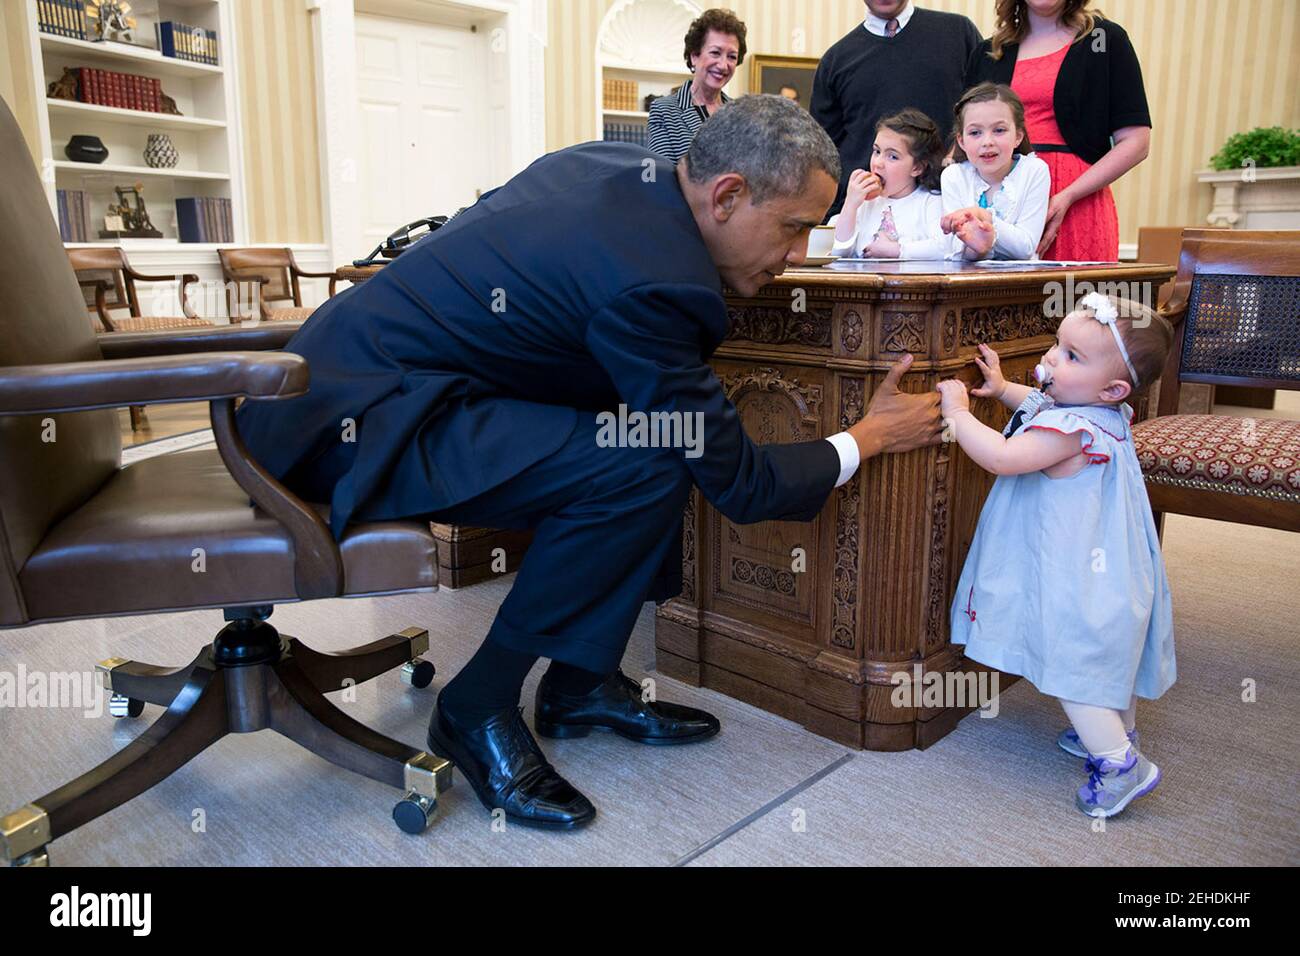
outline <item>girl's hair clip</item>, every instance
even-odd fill
[[[1098,292],[1091,292],[1080,299],[1079,306],[1091,311],[1095,319],[1110,329],[1123,360],[1135,387],[1140,384],[1138,374],[1128,352],[1117,324],[1118,312],[1111,300],[1106,296]]]

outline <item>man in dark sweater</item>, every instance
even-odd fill
[[[974,23],[965,16],[916,8],[910,0],[865,0],[867,15],[863,23],[833,45],[821,59],[815,78],[810,111],[839,147],[842,169],[841,181],[830,215],[839,211],[843,203],[849,176],[856,168],[868,168],[878,120],[908,106],[921,110],[935,121],[946,141],[951,130],[951,109],[963,91],[963,75],[968,60],[982,39]]]

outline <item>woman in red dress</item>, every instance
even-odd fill
[[[1048,165],[1052,179],[1051,201],[1038,254],[1045,259],[1117,261],[1119,238],[1118,215],[1109,185],[1143,160],[1149,152],[1151,122],[1138,61],[1124,29],[1088,9],[1089,0],[998,0],[995,34],[977,49],[967,70],[967,87],[986,80],[1010,85],[1024,103],[1027,129],[1033,149]]]

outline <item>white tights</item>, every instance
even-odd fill
[[[1132,697],[1128,708],[1122,711],[1060,699],[1060,701],[1081,742],[1091,755],[1117,762],[1123,762],[1130,743],[1125,733],[1135,728],[1136,697]]]

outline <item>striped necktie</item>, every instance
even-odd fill
[[[897,18],[892,18],[885,24],[885,34],[887,37],[892,38],[896,35],[899,25]]]

